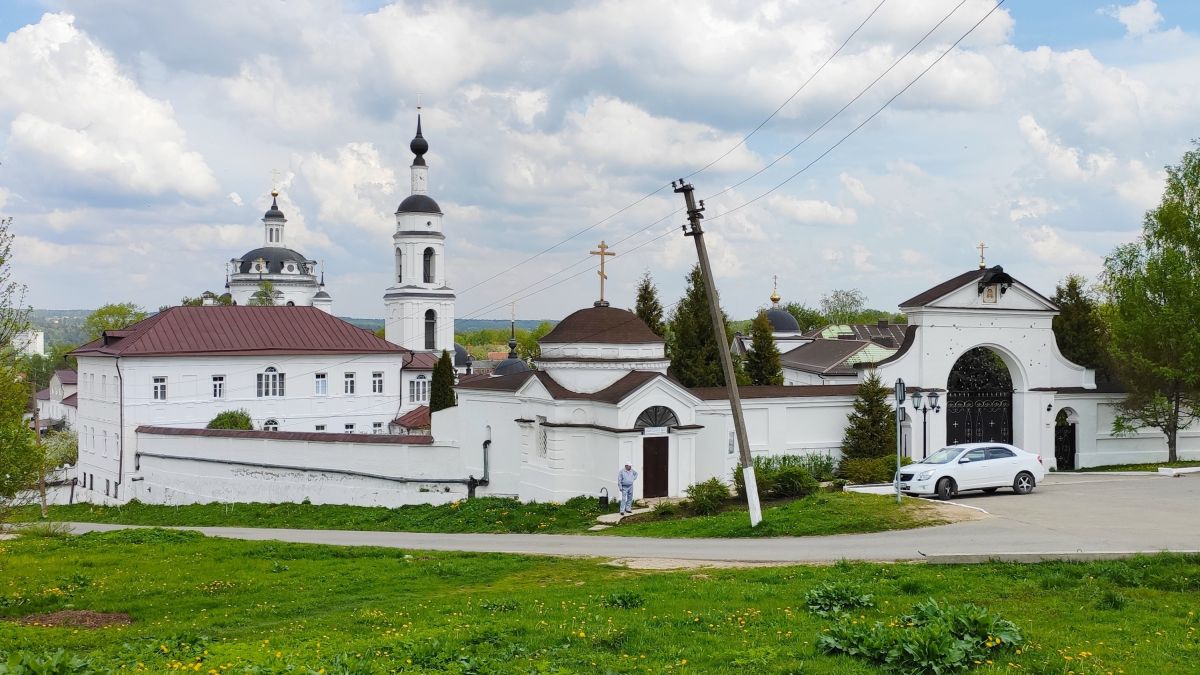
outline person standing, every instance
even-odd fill
[[[621,495],[620,508],[620,515],[626,515],[632,513],[633,490],[634,484],[638,476],[638,472],[632,469],[631,463],[626,463],[623,470],[619,471],[618,476],[618,486]]]

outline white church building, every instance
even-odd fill
[[[513,352],[493,376],[465,376],[470,364],[453,341],[454,295],[447,272],[441,207],[428,195],[426,155],[429,148],[419,123],[413,142],[412,193],[399,204],[392,240],[393,276],[384,293],[385,341],[312,307],[193,307],[170,309],[124,331],[112,331],[76,351],[81,381],[100,380],[99,388],[79,390],[80,467],[85,499],[115,503],[134,499],[154,503],[234,501],[338,503],[393,506],[489,495],[560,501],[581,494],[616,493],[616,469],[629,462],[642,474],[634,490],[637,497],[682,496],[690,484],[713,477],[729,480],[739,455],[725,388],[686,388],[670,376],[664,342],[632,313],[601,301],[568,315],[540,341],[540,357],[523,365]],[[938,392],[943,405],[924,414],[905,408],[903,438],[905,453],[917,459],[947,444],[972,441],[1009,442],[1040,455],[1047,466],[1063,469],[1164,459],[1165,438],[1151,429],[1120,438],[1110,432],[1120,392],[1097,389],[1094,372],[1062,357],[1052,329],[1054,303],[998,266],[980,265],[900,303],[909,323],[830,327],[804,335],[772,296],[772,324],[783,349],[785,385],[740,387],[752,455],[838,453],[858,384],[871,371],[889,384],[902,379],[911,391]],[[457,405],[431,414],[428,435],[392,435],[388,428],[426,427],[409,421],[427,401],[432,364],[442,349],[455,351],[458,370]],[[216,411],[242,407],[255,421],[254,432],[203,429]],[[1180,456],[1200,458],[1200,431],[1180,433]],[[267,228],[283,220],[268,211]]]

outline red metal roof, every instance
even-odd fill
[[[355,434],[316,432],[268,431],[254,430],[228,430],[147,426],[138,426],[135,431],[140,434],[146,434],[176,436],[193,436],[283,440],[352,444],[413,444],[428,445],[433,443],[433,437],[425,435]]]
[[[201,306],[197,307],[173,307],[120,331],[108,331],[104,336],[73,351],[72,355],[156,356],[215,354],[238,355],[267,354],[331,354],[406,353],[405,349],[314,307]]]
[[[75,408],[78,408],[77,399],[78,401],[77,394],[72,394],[62,399],[62,405]]]
[[[425,429],[430,427],[431,423],[431,414],[429,406],[420,406],[397,418],[392,423],[404,429]]]
[[[432,371],[441,355],[433,352],[411,352],[411,360],[404,364],[404,369],[412,371]]]
[[[75,370],[65,369],[57,369],[54,373],[59,379],[60,383],[64,385],[77,385],[77,373]]]

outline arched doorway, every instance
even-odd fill
[[[1057,413],[1055,428],[1055,455],[1057,470],[1061,471],[1066,470],[1070,471],[1076,469],[1076,437],[1078,416],[1072,408],[1064,408]]]
[[[1013,382],[1008,367],[998,353],[986,347],[976,347],[962,354],[951,370],[947,383],[946,424],[946,436],[948,445],[976,442],[992,442],[1013,443]]]
[[[650,406],[639,415],[634,426],[643,431],[642,476],[642,489],[644,498],[665,497],[669,495],[669,470],[670,444],[669,429],[679,424],[677,416],[670,408],[663,406]]]

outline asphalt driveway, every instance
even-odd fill
[[[1114,557],[1139,552],[1200,551],[1200,475],[1181,477],[1051,474],[1031,495],[1017,496],[1006,490],[990,495],[963,494],[954,503],[986,510],[987,518],[916,530],[822,537],[754,539],[653,539],[632,537],[519,534],[442,534],[207,527],[191,528],[212,536],[354,546],[363,545],[410,549],[445,550],[646,559],[758,562],[830,562],[841,560],[964,562],[990,559],[1031,560],[1068,557]],[[123,526],[73,523],[76,532],[118,529]]]

